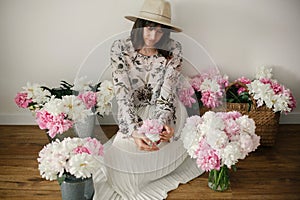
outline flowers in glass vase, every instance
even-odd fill
[[[228,84],[228,75],[221,75],[217,69],[210,69],[212,70],[205,71],[197,75],[190,78],[189,82],[189,86],[183,86],[179,91],[179,98],[184,105],[190,107],[196,102],[198,101],[199,107],[214,108],[218,107],[218,106],[222,105],[225,95],[225,88]],[[196,97],[192,96],[196,95]]]
[[[69,137],[59,141],[60,140],[53,141],[45,146],[43,148],[39,153],[38,162],[38,167],[41,176],[47,180],[57,180],[61,183],[66,177],[70,177],[79,178],[83,179],[91,177],[94,172],[99,168],[99,164],[103,155],[103,146],[97,139],[88,137],[89,138],[69,138]]]
[[[269,108],[276,112],[282,112],[287,113],[292,111],[296,106],[296,101],[290,90],[283,85],[279,83],[276,79],[272,79],[273,74],[272,73],[272,67],[263,67],[258,68],[258,70],[255,79],[248,84],[247,85],[249,92],[255,100],[258,107],[265,105]]]
[[[211,188],[215,190],[226,190],[229,184],[228,169],[232,168],[235,169],[235,165],[240,159],[244,159],[249,153],[256,150],[260,143],[260,137],[255,134],[255,122],[246,115],[242,115],[238,112],[234,111],[230,112],[219,112],[207,111],[202,117],[195,115],[188,118],[184,127],[181,133],[181,139],[189,155],[196,160],[198,167],[205,171],[209,171],[211,177],[209,183]]]
[[[146,137],[154,143],[156,143],[158,144],[160,140],[160,133],[161,133],[163,129],[163,125],[156,119],[147,119],[143,121],[143,123],[137,130],[138,133],[141,134],[145,135]]]

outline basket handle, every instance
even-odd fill
[[[230,86],[237,85],[238,85],[246,89],[246,93],[247,91],[249,94],[249,91],[247,85],[239,81],[236,81],[230,84],[225,88],[226,93],[227,95],[227,91],[232,87]],[[256,102],[252,95],[250,94],[249,95],[254,109],[255,107],[256,109]],[[251,109],[251,105],[249,102],[249,112]]]

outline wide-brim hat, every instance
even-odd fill
[[[169,2],[164,0],[145,0],[143,5],[138,15],[125,16],[125,18],[131,21],[135,22],[137,18],[150,21],[164,25],[170,27],[171,30],[176,32],[180,32],[183,30],[182,29],[176,26],[171,23],[171,7]]]

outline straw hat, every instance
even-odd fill
[[[171,8],[170,3],[165,0],[145,0],[143,5],[140,11],[138,16],[133,16],[135,15],[129,16],[125,16],[125,18],[134,22],[139,18],[168,26],[169,27],[174,31],[176,32],[180,32],[183,30],[182,29],[171,24]]]

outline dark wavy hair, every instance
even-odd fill
[[[157,49],[158,53],[168,59],[172,56],[170,50],[170,34],[171,30],[170,27],[161,24],[146,20],[138,18],[135,22],[131,31],[131,39],[133,46],[134,47],[136,51],[141,49],[142,48],[144,44],[143,33],[144,27],[149,27],[147,26],[154,27],[160,25],[164,33],[161,39],[156,43],[155,48]]]

